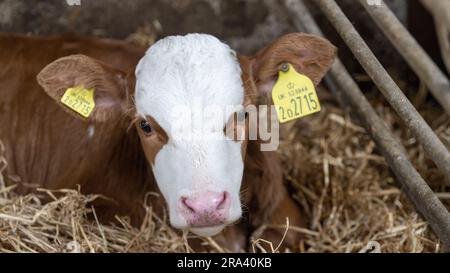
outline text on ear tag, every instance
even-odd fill
[[[311,79],[305,75],[299,74],[290,63],[286,65],[279,73],[278,78],[272,90],[272,97],[278,116],[280,124],[296,119],[321,111],[319,100],[313,83]]]
[[[94,96],[94,88],[90,89],[87,89],[81,86],[81,87],[68,88],[61,99],[61,103],[65,105],[79,114],[86,118],[88,118],[94,109],[95,105]]]

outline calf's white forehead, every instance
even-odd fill
[[[189,34],[185,36],[170,36],[159,41],[149,48],[144,56],[140,61],[136,69],[136,107],[139,115],[151,115],[170,136],[171,127],[174,118],[178,119],[189,118],[181,115],[173,116],[173,109],[181,105],[192,110],[198,110],[199,106],[204,108],[212,105],[220,107],[225,107],[229,105],[242,105],[244,97],[240,66],[236,56],[228,46],[211,35],[203,34]]]

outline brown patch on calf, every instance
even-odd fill
[[[96,123],[92,118],[86,121],[70,110],[65,111],[54,101],[60,98],[48,96],[37,83],[36,76],[44,67],[61,57],[76,54],[81,54],[98,59],[106,71],[132,71],[146,50],[123,42],[105,39],[70,36],[46,37],[33,37],[22,35],[0,33],[0,90],[0,105],[6,106],[0,117],[0,137],[5,145],[8,164],[7,173],[22,178],[17,188],[19,192],[26,193],[34,190],[29,185],[51,189],[68,188],[76,188],[79,184],[83,193],[101,194],[113,198],[115,202],[98,202],[99,217],[105,220],[114,219],[114,214],[129,215],[137,225],[144,212],[142,204],[146,192],[156,190],[153,177],[144,154],[136,131],[127,131],[128,119],[120,116],[107,122]],[[93,137],[88,137],[88,130],[92,125],[95,131]],[[155,207],[161,207],[162,201],[154,203]],[[102,120],[109,115],[101,114],[98,118]],[[126,90],[133,91],[133,87]],[[119,84],[111,86],[116,88]]]
[[[168,141],[168,136],[164,129],[160,126],[156,120],[151,117],[147,117],[146,120],[151,126],[154,133],[148,135],[144,133],[140,127],[140,123],[143,119],[137,116],[135,123],[136,128],[138,132],[143,148],[145,154],[148,161],[149,161],[153,166],[155,162],[155,158],[158,153],[162,148]]]

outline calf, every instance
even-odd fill
[[[310,77],[315,84],[319,83],[335,57],[336,48],[324,39],[301,33],[294,33],[282,37],[251,57],[239,55],[215,37],[204,34],[191,34],[164,38],[145,51],[121,41],[68,36],[43,38],[6,34],[0,35],[0,137],[7,147],[8,173],[21,177],[18,190],[23,193],[32,191],[31,183],[49,189],[81,187],[83,193],[99,193],[112,198],[95,204],[97,211],[106,222],[116,214],[129,215],[134,223],[139,223],[144,213],[143,202],[149,202],[158,212],[167,209],[171,225],[176,228],[190,231],[201,236],[214,236],[228,226],[218,239],[233,251],[246,247],[249,232],[262,224],[284,224],[287,216],[291,225],[303,225],[299,210],[283,185],[281,165],[274,151],[263,152],[260,147],[262,140],[237,139],[234,133],[239,129],[234,120],[243,118],[246,128],[252,120],[238,112],[219,118],[213,113],[208,113],[207,106],[215,105],[219,110],[231,105],[245,106],[258,104],[261,98],[269,97],[282,63],[289,62],[300,72]],[[61,100],[67,89],[77,87],[94,90],[95,109],[85,118],[62,104]],[[208,117],[202,117],[203,130],[189,130],[189,126],[199,120],[194,113],[198,110],[206,110]],[[279,242],[283,231],[266,231],[263,238]],[[289,232],[286,242],[295,246],[299,237],[293,232]],[[166,205],[157,197],[145,193],[161,192]],[[227,135],[226,127],[231,129],[232,135]],[[234,224],[244,214],[243,220]]]

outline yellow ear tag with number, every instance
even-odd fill
[[[61,99],[61,102],[69,108],[86,118],[88,118],[94,109],[95,105],[94,96],[94,88],[90,89],[87,89],[82,86],[78,87],[68,88]]]
[[[275,84],[272,91],[272,97],[278,116],[280,124],[296,119],[321,111],[319,100],[313,83],[311,79],[305,75],[299,74],[291,64],[284,64],[279,73],[278,79]]]

